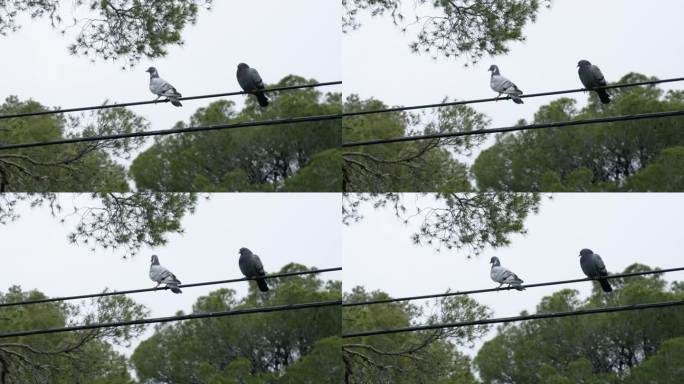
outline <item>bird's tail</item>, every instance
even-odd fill
[[[261,107],[265,107],[269,105],[269,100],[263,92],[256,92],[255,95],[257,99],[259,104]]]
[[[167,285],[172,292],[176,294],[181,294],[182,292],[182,291],[175,282],[171,284],[167,284]]]
[[[521,291],[525,290],[525,288],[520,285],[524,282],[524,281],[520,279],[516,279],[512,284],[512,285],[516,290]]]
[[[182,106],[181,102],[175,99],[170,99],[170,100],[172,104],[173,105],[177,107],[181,107]]]
[[[598,95],[600,100],[603,104],[607,104],[610,103],[611,99],[609,94],[608,94],[607,90],[603,89],[600,89],[596,91]]]
[[[597,281],[600,283],[600,284],[604,292],[611,292],[612,290],[612,288],[607,279],[601,279]]]
[[[262,292],[266,292],[269,291],[269,288],[267,284],[265,279],[256,279],[256,282],[260,291]]]
[[[516,104],[524,104],[523,100],[520,98],[516,96],[512,95],[511,98]]]

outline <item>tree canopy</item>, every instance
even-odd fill
[[[45,18],[56,31],[62,34],[67,34],[77,30],[75,42],[68,46],[70,54],[86,56],[91,59],[118,60],[124,61],[130,66],[134,66],[143,58],[158,58],[166,55],[168,45],[183,45],[181,34],[187,25],[195,23],[200,9],[210,9],[214,0],[82,0],[70,2],[59,0],[8,0],[0,2],[0,34],[5,35],[20,28],[16,18],[26,15],[34,19]]]
[[[360,17],[365,13],[375,16],[389,16],[395,25],[405,32],[416,30],[414,41],[410,43],[411,50],[416,53],[426,53],[433,56],[456,57],[464,57],[468,63],[476,63],[485,55],[495,55],[508,53],[508,43],[525,40],[522,31],[527,24],[535,21],[541,5],[550,6],[551,0],[418,0],[414,2],[398,0],[341,0],[344,8],[342,22],[344,31],[349,32],[361,27]],[[403,7],[408,4],[414,5],[414,9],[407,14]]]
[[[175,135],[157,139],[154,145],[139,155],[130,167],[130,173],[139,190],[194,192],[247,191],[309,191],[332,192],[341,190],[341,170],[338,147],[341,141],[340,124],[339,120],[287,124],[192,134]],[[233,101],[220,100],[198,110],[187,124],[179,122],[178,127],[234,123],[287,118],[295,116],[340,114],[341,97],[339,93],[322,93],[314,88],[292,91],[271,93],[272,103],[268,108],[260,108],[253,98],[249,98],[243,111],[235,111]],[[288,76],[272,86],[278,87],[317,82],[296,76]]]
[[[483,384],[508,383],[545,383],[560,384],[583,383],[593,384],[606,383],[675,383],[674,376],[681,374],[681,363],[684,359],[682,340],[684,333],[684,310],[680,307],[542,320],[503,325],[498,328],[497,336],[483,345],[474,361]],[[678,283],[669,286],[660,275],[612,280],[614,291],[611,295],[604,294],[596,283],[590,297],[582,300],[576,290],[564,289],[542,299],[537,308],[537,313],[567,311],[604,306],[614,306],[684,299],[684,293]],[[625,269],[624,273],[651,270],[648,266],[635,264]],[[668,360],[679,363],[667,365]]]
[[[683,117],[665,118],[517,132],[499,135],[495,145],[482,151],[475,161],[472,170],[478,189],[484,191],[534,191],[557,192],[573,191],[582,192],[613,191],[682,191],[682,151],[677,149],[684,144]],[[596,96],[592,94],[588,105],[579,111],[574,99],[562,98],[541,107],[534,117],[533,123],[541,123],[678,110],[684,109],[684,92],[678,91],[665,92],[655,86],[612,89],[613,101],[607,105],[601,105]],[[618,83],[628,83],[656,79],[632,73],[623,77]]]
[[[74,332],[5,338],[0,341],[0,382],[7,384],[36,384],[40,383],[65,384],[82,383],[105,384],[133,384],[127,365],[127,359],[113,349],[113,345],[125,345],[143,332],[145,326],[132,326],[113,329],[99,329]],[[145,317],[148,312],[146,308],[123,296],[111,296],[94,299],[88,304],[80,305],[61,303],[49,303],[26,306],[0,307],[0,333],[36,329],[64,327],[75,323],[84,324],[119,321]],[[13,286],[5,293],[0,292],[0,303],[8,303],[20,301],[44,299],[45,295],[38,291],[24,291],[19,287]]]
[[[470,190],[466,166],[455,159],[454,154],[467,154],[485,139],[481,135],[456,138],[345,148],[342,153],[343,165],[343,191],[348,192],[456,192],[465,192]],[[420,114],[396,113],[385,113],[356,116],[343,119],[343,136],[345,142],[350,142],[424,134],[485,129],[490,120],[484,115],[467,106],[452,106],[424,112]],[[352,94],[346,98],[344,106],[345,112],[367,111],[387,108],[386,104],[374,99],[362,100],[356,95]]]
[[[435,248],[438,251],[464,251],[468,258],[479,254],[487,247],[497,248],[510,245],[510,235],[526,232],[524,223],[528,216],[538,212],[540,200],[539,194],[489,193],[474,193],[464,194],[454,193],[429,195],[425,194],[421,195],[422,199],[414,198],[412,205],[406,202],[412,194],[386,193],[382,194],[344,194],[342,208],[343,224],[352,225],[363,219],[364,210],[370,207],[377,209],[391,209],[398,220],[406,224],[419,221],[418,230],[411,235],[414,243]]]
[[[71,231],[67,237],[69,242],[87,246],[94,250],[98,248],[107,249],[119,252],[124,257],[135,255],[142,246],[158,246],[166,244],[168,236],[173,233],[183,233],[182,220],[186,214],[194,213],[197,202],[197,196],[193,194],[149,193],[120,194],[108,193],[94,193],[87,195],[68,195],[49,193],[40,194],[0,194],[0,224],[6,225],[20,218],[17,208],[23,204],[32,208],[41,207],[49,210],[54,218],[71,226]]]
[[[448,329],[440,329],[432,331],[402,333],[367,337],[347,338],[342,346],[346,373],[346,383],[405,383],[473,384],[478,383],[470,368],[470,359],[458,350],[458,346],[471,345],[488,331],[487,325],[473,327]],[[491,312],[488,308],[465,296],[453,297],[437,300],[431,305],[419,305],[402,302],[374,305],[366,307],[356,306],[343,309],[343,333],[365,330],[407,327],[417,323],[430,324],[473,320],[490,316]],[[344,300],[351,302],[384,299],[390,297],[382,291],[367,292],[363,287],[354,287],[351,291],[345,293]]]
[[[143,142],[143,138],[127,138],[129,139],[19,149],[0,151],[0,192],[93,192],[108,191],[127,192],[129,188],[124,167],[116,162],[113,158],[128,158]],[[150,127],[146,120],[123,108],[113,108],[92,113],[72,116],[68,118],[60,115],[47,115],[16,119],[0,119],[0,142],[6,144],[23,143],[100,135],[141,132]],[[33,100],[21,101],[16,96],[9,96],[0,107],[0,114],[10,114],[46,111],[50,109]]]
[[[339,338],[341,323],[339,307],[325,307],[300,310],[257,314],[222,318],[190,321],[157,326],[153,336],[142,342],[130,358],[140,380],[144,382],[233,384],[246,383],[312,383],[336,384],[341,382],[343,372]],[[341,281],[324,281],[313,275],[303,277],[288,277],[269,280],[270,291],[261,294],[252,281],[247,297],[238,298],[232,289],[220,289],[198,299],[193,308],[193,313],[236,310],[242,308],[333,300],[341,299]],[[309,270],[302,265],[288,264],[279,273]]]

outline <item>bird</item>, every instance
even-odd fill
[[[178,280],[174,274],[164,267],[160,265],[159,260],[157,255],[152,255],[151,259],[151,263],[149,275],[152,280],[158,284],[154,288],[158,288],[160,284],[165,284],[173,293],[180,294],[182,293],[181,289],[178,286],[182,283]]]
[[[498,257],[492,257],[490,260],[491,267],[490,276],[493,281],[500,283],[499,287],[500,289],[503,284],[507,284],[513,287],[517,290],[521,291],[526,289],[520,286],[524,281],[522,280],[515,274],[506,268],[501,266]]]
[[[598,280],[604,292],[611,292],[612,288],[607,279],[600,279],[600,278],[608,275],[605,265],[601,257],[597,254],[593,253],[593,251],[585,248],[580,251],[580,262],[581,268],[587,277]]]
[[[597,66],[592,64],[587,60],[580,60],[577,66],[579,67],[578,72],[581,81],[585,88],[593,90],[598,94],[600,101],[604,104],[610,103],[611,99],[606,89],[600,88],[608,85],[601,71]]]
[[[182,96],[172,85],[163,79],[159,77],[158,70],[154,67],[150,67],[146,70],[150,75],[150,79],[149,88],[151,92],[157,96],[155,102],[162,96],[166,97],[172,104],[177,107],[181,107],[182,105],[179,100]]]
[[[264,93],[259,91],[265,89],[264,83],[257,70],[244,63],[239,63],[236,74],[237,80],[243,91],[254,94],[255,95],[260,106],[265,107],[269,105],[269,100]]]
[[[498,66],[492,64],[489,69],[491,73],[490,86],[495,92],[498,92],[497,100],[503,94],[510,96],[513,101],[518,104],[524,104],[523,100],[519,96],[523,94],[523,93],[515,84],[505,77],[501,75]]]
[[[244,276],[249,278],[253,278],[266,275],[261,261],[257,254],[253,254],[248,248],[242,247],[239,251],[240,256],[239,261],[239,267]],[[261,278],[259,279],[255,279],[260,291],[267,292],[269,289],[265,279]]]

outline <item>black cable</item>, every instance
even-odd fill
[[[90,298],[121,295],[157,291],[170,289],[165,287],[138,289],[132,290],[104,292],[93,294],[89,294],[51,298],[24,301],[7,303],[0,303],[0,308],[5,307],[31,305],[36,304],[58,302]],[[258,278],[271,279],[276,278],[316,274],[335,271],[341,271],[343,267],[335,267],[331,268],[319,269],[307,271],[291,272],[266,275]],[[212,281],[180,285],[179,288],[187,288],[212,285],[225,284],[245,281],[256,280],[257,278],[245,278],[247,277],[224,280]]]
[[[421,140],[445,138],[468,136],[519,131],[564,127],[571,126],[605,123],[651,119],[680,116],[684,115],[684,111],[669,111],[667,112],[660,112],[630,115],[616,116],[590,119],[534,124],[519,126],[513,126],[497,128],[457,132],[449,132],[421,135],[371,140],[367,141],[342,143],[342,147],[351,147],[366,146],[402,142],[417,141]]]
[[[490,324],[503,323],[565,317],[605,313],[609,313],[629,311],[678,306],[684,305],[684,299],[678,301],[662,302],[642,304],[636,304],[614,307],[586,309],[564,312],[547,313],[530,315],[488,319],[451,323],[436,324],[379,330],[366,331],[343,334],[341,338],[347,338],[389,334],[449,328]]]
[[[498,288],[492,288],[452,292],[396,298],[381,299],[375,300],[356,302],[346,302],[341,305],[344,307],[348,307],[379,304],[426,299],[447,297],[483,293],[511,290],[516,288],[512,286]],[[672,268],[659,270],[636,272],[610,275],[602,278],[611,279],[668,273],[669,272],[684,271],[684,267]],[[599,280],[591,278],[580,278],[578,279],[564,280],[540,283],[521,285],[520,288],[530,288],[555,285],[560,285]]]
[[[90,136],[70,138],[46,141],[0,145],[0,150],[27,148],[86,142],[102,141],[140,137],[169,135],[171,134],[201,132],[207,131],[231,129],[262,126],[269,126],[295,123],[323,121],[341,119],[338,113],[333,115],[320,115],[296,117],[272,120],[246,122],[230,124],[222,124],[207,126],[192,127],[149,131]]]
[[[107,323],[98,323],[58,328],[52,328],[21,331],[5,333],[0,333],[0,339],[5,338],[45,334],[59,333],[93,329],[122,327],[127,326],[157,323],[162,323],[198,319],[224,317],[248,314],[274,312],[315,308],[340,305],[341,301],[337,300],[333,301],[316,302],[297,304],[289,304],[267,307],[263,307],[239,309],[231,311],[213,312],[201,313],[166,317],[113,322]]]
[[[383,109],[363,111],[346,112],[341,115],[344,117],[348,117],[372,114],[396,112],[400,112],[410,110],[442,107],[491,102],[502,100],[510,100],[509,96],[498,98],[487,98],[441,103],[428,104],[404,107],[396,107]],[[658,80],[654,80],[632,83],[617,84],[599,88],[596,89],[604,89],[623,88],[674,82],[684,81],[684,77],[676,78]],[[529,98],[574,93],[591,91],[584,88],[566,90],[545,92],[518,96],[521,98]]]
[[[72,108],[33,112],[21,113],[6,115],[0,115],[0,119],[20,118],[25,117],[67,113],[91,110],[125,107],[168,102],[168,99],[154,101],[143,101],[104,105]],[[264,89],[263,93],[300,89],[326,86],[342,84],[342,81],[333,81],[314,84],[308,84]],[[248,92],[240,91],[232,92],[184,97],[178,100],[191,100],[222,97],[249,94]]]

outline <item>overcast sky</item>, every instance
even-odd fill
[[[410,236],[418,228],[419,222],[415,221],[405,227],[390,210],[364,209],[365,219],[359,223],[343,228],[344,291],[348,292],[354,286],[365,286],[367,291],[381,290],[395,297],[410,296],[444,292],[448,289],[465,290],[496,287],[489,277],[491,256],[498,256],[503,266],[509,268],[527,283],[571,279],[584,277],[579,264],[579,250],[589,248],[601,255],[610,273],[622,272],[629,264],[638,263],[660,268],[682,267],[684,240],[681,235],[681,219],[684,215],[684,194],[555,194],[552,200],[544,199],[539,214],[528,218],[526,225],[529,231],[527,235],[513,235],[511,246],[496,250],[488,249],[479,257],[467,261],[465,253],[451,252],[436,252],[433,248],[413,245]],[[541,298],[563,288],[577,289],[584,298],[592,291],[590,282],[569,285],[532,288],[523,292],[513,291],[474,295],[475,300],[492,307],[495,317],[514,316],[525,310],[533,313]],[[684,271],[664,275],[667,281],[684,280]],[[404,198],[410,208],[414,198]],[[426,197],[419,201],[429,202]],[[487,337],[495,336],[493,331]]]
[[[406,34],[393,25],[390,16],[372,17],[363,12],[361,29],[345,34],[342,41],[343,47],[344,94],[357,93],[363,98],[373,97],[391,105],[412,105],[439,102],[446,96],[463,100],[497,96],[489,87],[490,74],[487,70],[491,64],[498,64],[502,74],[512,80],[526,93],[581,88],[576,66],[579,59],[588,59],[601,68],[607,80],[615,82],[631,71],[664,78],[684,76],[681,64],[684,60],[684,46],[680,38],[674,35],[684,13],[684,2],[677,0],[644,1],[640,0],[555,0],[551,9],[541,11],[536,23],[528,25],[524,30],[527,42],[509,44],[510,54],[493,58],[486,57],[477,65],[465,68],[465,59],[433,59],[427,55],[418,55],[411,52],[407,44],[415,40],[416,28],[410,28]],[[556,98],[527,98],[524,105],[517,105],[510,101],[473,105],[475,109],[488,115],[492,120],[492,127],[514,125],[521,117],[530,120],[539,107]],[[573,94],[581,106],[585,105],[588,96],[584,94]],[[665,89],[684,89],[683,83],[664,84]],[[413,2],[406,1],[409,12]]]
[[[162,264],[176,274],[183,284],[243,277],[238,267],[239,247],[247,247],[260,256],[268,273],[274,273],[290,262],[321,268],[341,266],[340,197],[336,194],[256,194],[212,194],[210,201],[200,200],[196,214],[182,219],[185,235],[171,235],[167,245],[153,249],[145,248],[135,257],[125,260],[114,254],[100,250],[93,253],[85,246],[68,245],[66,237],[71,227],[52,219],[47,208],[30,209],[22,205],[18,210],[22,217],[16,222],[3,226],[0,231],[0,244],[3,244],[0,290],[5,291],[12,285],[20,285],[25,290],[37,289],[51,297],[101,292],[105,287],[115,290],[150,288],[155,285],[148,276],[151,253],[157,253]],[[235,284],[188,288],[180,296],[167,291],[130,295],[134,300],[147,306],[151,311],[150,317],[173,316],[179,309],[189,313],[197,298],[221,287],[228,287],[237,291],[237,298],[247,294],[248,282]],[[341,279],[341,272],[320,274],[324,280]],[[66,209],[70,209],[71,195],[62,195]],[[148,337],[154,327],[148,327]]]
[[[135,68],[121,70],[122,62],[105,62],[101,60],[91,63],[88,58],[70,55],[66,47],[75,40],[73,33],[62,36],[50,27],[48,19],[20,18],[21,30],[0,37],[0,51],[5,53],[0,68],[4,76],[0,96],[18,95],[21,100],[31,98],[47,106],[74,107],[96,105],[105,101],[122,102],[151,100],[155,98],[148,89],[149,74],[144,71],[150,66],[156,66],[161,77],[170,82],[185,96],[228,92],[240,90],[235,78],[237,63],[244,62],[257,69],[266,83],[275,83],[291,73],[320,81],[336,81],[341,79],[341,36],[339,0],[298,0],[294,1],[268,0],[232,1],[216,0],[212,11],[199,11],[197,24],[186,28],[182,33],[185,44],[181,46],[169,46],[167,57],[153,60],[144,59]],[[133,111],[147,118],[154,130],[168,129],[181,120],[186,121],[199,108],[207,105],[217,99],[183,101],[183,108],[176,108],[167,103],[132,107]],[[237,102],[238,110],[243,105],[244,95],[230,98]],[[340,91],[339,86],[320,88],[323,92]]]

